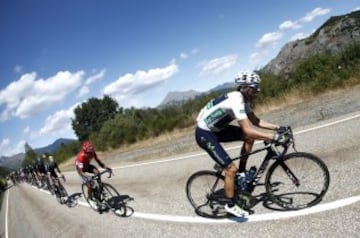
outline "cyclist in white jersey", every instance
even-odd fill
[[[251,106],[251,102],[260,91],[260,86],[261,80],[258,74],[251,72],[241,72],[235,80],[237,87],[236,91],[230,92],[212,100],[203,107],[197,118],[197,125],[195,135],[198,145],[206,151],[211,157],[214,160],[224,168],[225,172],[225,195],[228,199],[225,209],[230,213],[236,216],[241,216],[248,215],[248,212],[243,210],[235,203],[234,196],[234,183],[236,172],[245,172],[247,157],[242,158],[238,169],[236,164],[232,162],[230,157],[219,142],[228,142],[240,140],[244,142],[241,152],[243,154],[251,152],[255,140],[273,140],[275,133],[267,133],[254,129],[254,126],[265,129],[273,130],[277,130],[283,127],[267,122],[258,118],[252,110]]]

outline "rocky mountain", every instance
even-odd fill
[[[178,105],[187,100],[192,99],[201,94],[201,93],[194,90],[188,90],[190,91],[178,92],[169,92],[159,106],[160,107],[175,105]]]
[[[280,74],[286,74],[292,71],[292,70],[298,62],[320,53],[324,53],[337,54],[352,43],[360,42],[360,10],[344,15],[331,17],[309,37],[291,42],[287,43],[281,50],[275,58],[273,59],[263,68],[259,71],[266,72],[270,72],[277,75]],[[234,87],[234,83],[230,82],[218,86],[206,92],[199,92],[192,90],[184,92],[170,92],[165,98],[159,107],[163,107],[169,105],[180,105],[185,101],[206,93],[217,91],[226,91]]]
[[[360,42],[360,11],[355,11],[348,14],[339,16],[334,16],[327,20],[323,25],[307,38],[287,43],[281,50],[278,55],[265,66],[261,71],[270,72],[276,74],[286,74],[292,70],[296,64],[299,61],[320,53],[325,53],[336,54],[340,52],[350,44],[356,42]]]
[[[68,139],[60,138],[55,141],[51,144],[47,146],[39,148],[34,149],[34,150],[36,154],[40,155],[44,153],[52,154],[58,151],[62,144],[66,145],[71,143],[75,141],[74,139]],[[20,153],[9,157],[5,156],[1,156],[0,159],[0,166],[5,167],[12,168],[10,169],[15,169],[19,168],[24,158],[25,154],[24,153]]]

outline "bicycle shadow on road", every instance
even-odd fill
[[[112,207],[106,207],[100,208],[100,213],[112,211],[116,213],[116,211],[118,211],[122,214],[119,214],[119,216],[124,217],[129,217],[133,215],[134,211],[134,210],[130,205],[129,207],[128,202],[133,201],[134,199],[128,195],[120,195],[118,196],[114,196],[107,200],[107,203]]]
[[[64,200],[64,204],[68,206],[70,208],[72,208],[78,205],[78,200],[82,195],[82,193],[74,193],[70,195],[69,195],[65,201]]]

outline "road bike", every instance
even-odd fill
[[[64,204],[68,195],[67,191],[61,183],[59,177],[52,177],[52,179],[53,183],[51,189],[53,190],[50,192],[54,193],[55,196],[57,201],[61,204]],[[62,176],[63,181],[65,182],[65,178],[66,177]]]
[[[104,211],[111,210],[115,215],[120,216],[127,216],[127,209],[126,202],[121,197],[119,193],[111,184],[105,183],[101,181],[101,175],[107,173],[109,174],[108,179],[112,176],[112,170],[105,170],[101,172],[100,171],[99,175],[95,175],[91,176],[89,182],[82,184],[82,193],[85,199],[88,203],[91,208],[96,211],[100,213]],[[92,186],[92,194],[90,197],[88,194],[88,185]]]
[[[53,184],[52,185],[52,191],[51,191],[55,196],[57,201],[61,204],[66,204],[70,207],[74,206],[76,201],[76,200],[71,199],[67,191],[60,181],[60,179],[61,177],[64,182],[66,181],[64,176],[59,177],[52,177]]]
[[[281,144],[274,142],[264,142],[264,146],[247,154],[233,158],[232,161],[239,160],[244,156],[249,156],[263,151],[267,152],[259,168],[250,181],[248,181],[246,191],[235,181],[235,197],[237,205],[253,214],[251,208],[261,201],[269,208],[274,205],[277,205],[273,209],[285,211],[294,210],[299,210],[313,206],[319,203],[327,192],[330,181],[330,177],[328,169],[325,163],[315,155],[309,153],[296,151],[295,145],[295,141],[292,130],[290,127],[282,134],[288,138],[286,143]],[[189,201],[198,215],[211,218],[224,218],[229,216],[224,207],[226,201],[224,190],[224,181],[223,168],[216,164],[214,165],[215,171],[205,170],[196,172],[190,176],[186,184],[186,193]],[[254,188],[260,185],[265,185],[266,193],[258,195],[253,195]],[[267,171],[264,184],[259,183],[271,160],[273,162]],[[295,152],[287,153],[291,145]]]

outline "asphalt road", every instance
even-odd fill
[[[154,161],[138,164],[123,165],[119,162],[114,161],[111,165],[114,169],[115,176],[107,181],[116,187],[120,193],[134,197],[134,201],[127,203],[135,211],[131,216],[123,218],[117,217],[110,213],[98,214],[85,205],[80,198],[78,206],[71,208],[58,204],[56,200],[47,193],[27,185],[21,185],[11,188],[5,196],[0,215],[1,237],[162,237],[340,237],[359,237],[360,227],[360,187],[358,181],[360,173],[359,159],[360,147],[360,113],[356,112],[351,114],[299,128],[295,128],[297,150],[314,153],[323,159],[328,166],[331,177],[330,187],[322,202],[313,209],[297,212],[279,212],[265,208],[260,202],[255,208],[255,214],[250,216],[247,221],[231,220],[227,219],[219,220],[209,220],[198,217],[187,200],[185,192],[185,183],[189,176],[196,171],[206,169],[212,169],[213,163],[200,149],[196,154],[186,154],[171,158],[164,158]],[[77,174],[73,172],[66,172],[67,181],[64,185],[70,194],[81,192],[80,180]],[[228,144],[226,146],[232,154],[238,153],[240,144]],[[250,159],[248,166],[257,165],[262,160],[261,155]],[[258,187],[254,193],[261,193],[264,188]]]

